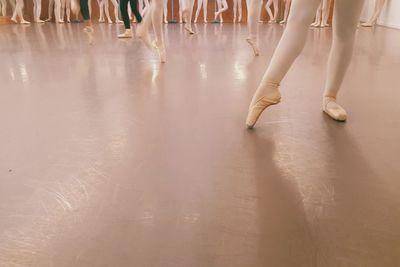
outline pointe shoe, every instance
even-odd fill
[[[264,110],[268,107],[280,103],[281,97],[279,90],[278,88],[276,91],[272,92],[267,95],[263,96],[256,101],[253,105],[250,105],[248,115],[246,120],[246,124],[249,129],[252,129],[261,115]]]
[[[157,51],[159,55],[159,58],[161,63],[165,63],[166,61],[166,54],[164,44],[159,44],[155,41],[153,41],[152,45]]]
[[[242,17],[240,15],[238,21],[240,24],[242,21]]]
[[[100,23],[104,23],[105,21],[105,19],[99,19],[98,22]]]
[[[236,17],[233,18],[233,23],[236,23]]]
[[[345,110],[338,104],[337,103],[335,98],[331,97],[324,97],[323,100],[323,104],[322,108],[325,113],[330,117],[335,120],[341,122],[343,122],[347,120],[347,114]]]
[[[34,21],[36,22],[34,23],[44,23],[46,22],[40,19],[38,19]]]
[[[46,22],[50,22],[52,20],[51,16],[50,18],[48,18],[44,21]]]
[[[250,45],[252,48],[255,56],[259,56],[259,48],[258,43],[256,38],[253,38],[250,37],[246,38],[247,43],[250,44]]]
[[[12,21],[15,23],[18,23],[17,19],[12,17],[11,20]]]
[[[136,35],[138,38],[142,40],[145,45],[149,48],[151,48],[152,45],[148,35],[147,29],[144,29],[143,23],[139,23],[138,25],[137,23]]]
[[[204,23],[207,24],[208,23],[207,19],[204,19]]]
[[[126,29],[124,33],[118,35],[117,37],[121,39],[126,38],[133,38],[132,30],[130,29]]]
[[[63,24],[65,22],[62,20],[57,21],[58,24]]]
[[[26,19],[21,19],[20,24],[26,24],[24,25],[30,24],[30,22],[25,20]]]
[[[164,20],[164,24],[168,24],[168,20]]]
[[[195,34],[195,33],[191,27],[190,26],[186,26],[184,27],[187,32],[188,30],[188,33],[192,35]]]
[[[108,24],[113,24],[113,22],[110,18],[108,21]]]
[[[279,23],[282,25],[286,24],[286,20],[283,20]]]

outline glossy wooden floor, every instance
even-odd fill
[[[346,124],[333,122],[321,113],[320,105],[331,30],[310,30],[306,49],[282,84],[283,103],[267,111],[254,131],[246,131],[244,123],[249,102],[283,30],[279,25],[261,25],[262,56],[255,58],[244,40],[247,32],[245,25],[198,25],[194,36],[185,35],[181,25],[170,25],[166,27],[167,63],[160,66],[155,52],[149,50],[137,40],[116,40],[117,25],[95,25],[95,45],[89,46],[80,24],[62,25],[47,24],[30,26],[10,25],[0,28],[0,266],[75,267],[133,266],[138,267],[270,267],[316,266],[327,267],[355,267],[400,266],[400,90],[400,32],[386,28],[360,29],[354,59],[339,98],[350,115]]]

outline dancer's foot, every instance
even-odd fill
[[[208,23],[207,19],[204,19],[204,23],[207,24]]]
[[[58,22],[57,20],[57,23],[62,24],[65,22],[63,20],[59,20]]]
[[[189,26],[189,24],[186,24],[185,26],[185,30],[188,31],[189,34],[195,34],[195,33],[192,28],[193,27]]]
[[[116,21],[117,24],[123,24],[123,21],[118,19]]]
[[[321,28],[329,27],[330,25],[326,23],[322,23],[321,26]]]
[[[67,19],[67,23],[71,23],[71,20],[69,19]]]
[[[30,22],[25,20],[25,19],[22,18],[20,22],[20,24],[30,24]]]
[[[50,22],[52,19],[52,17],[50,17],[46,19],[45,22]]]
[[[132,30],[130,29],[126,29],[124,33],[118,35],[117,37],[121,39],[124,38],[133,38]]]
[[[286,20],[283,20],[279,23],[282,25],[286,24]]]
[[[246,120],[246,124],[249,129],[253,128],[259,118],[264,110],[268,107],[280,103],[281,97],[279,90],[279,84],[275,82],[270,82],[265,85],[267,86],[259,87],[258,89],[253,97],[252,101],[249,108],[248,115]]]
[[[34,21],[36,22],[34,23],[44,23],[46,22],[40,19],[38,19]]]
[[[151,43],[150,38],[149,38],[147,29],[145,29],[143,23],[139,23],[137,26],[136,32],[136,36],[143,41],[145,45],[149,48],[151,48]]]
[[[168,24],[168,20],[164,20],[164,24]]]
[[[242,21],[242,16],[240,14],[238,21],[240,24]]]
[[[312,27],[316,27],[314,28],[320,27],[320,22],[315,22],[310,25]]]
[[[12,17],[11,20],[12,21],[15,23],[19,23],[18,22],[16,18],[17,17]]]
[[[337,121],[343,122],[346,121],[347,117],[347,114],[345,110],[338,104],[337,103],[335,98],[331,97],[324,97],[323,100],[323,104],[322,108],[325,113],[333,119]]]
[[[105,21],[106,20],[101,18],[97,21],[100,23],[104,23]]]
[[[236,23],[236,17],[233,18],[233,23]]]
[[[113,24],[113,21],[110,19],[108,19],[108,24]]]
[[[195,18],[193,23],[197,24],[195,23],[197,23],[197,18]]]
[[[276,19],[272,19],[268,21],[269,24],[273,24],[278,22],[277,21]]]
[[[259,56],[259,48],[257,38],[253,37],[249,37],[247,38],[246,39],[247,43],[250,44],[250,45],[252,48],[255,56]]]
[[[153,41],[152,45],[157,51],[159,55],[159,58],[161,63],[165,63],[166,61],[166,55],[165,48],[164,44],[160,44],[155,41]]]

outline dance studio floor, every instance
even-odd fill
[[[198,25],[194,36],[187,35],[180,24],[166,27],[167,64],[159,65],[157,55],[137,40],[116,40],[119,25],[95,25],[94,45],[90,46],[80,24],[60,25],[48,24],[30,26],[10,25],[0,28],[0,267],[71,267],[298,267],[358,267],[400,267],[400,31],[384,28],[360,29],[354,59],[339,99],[350,115],[347,123],[335,123],[321,112],[321,100],[331,29],[309,30],[310,38],[304,51],[282,84],[283,102],[265,112],[254,131],[246,130],[244,123],[249,102],[283,30],[282,25],[261,25],[261,56],[256,58],[244,40],[247,32],[245,25]]]

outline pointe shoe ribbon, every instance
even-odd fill
[[[269,106],[278,104],[281,100],[281,96],[278,89],[276,92],[274,92],[268,95],[264,96],[263,96],[257,100],[254,104],[250,106],[248,114],[246,121],[246,124],[249,129],[253,128],[259,118],[264,110]]]
[[[333,119],[337,121],[343,122],[346,121],[347,117],[347,113],[346,112],[340,105],[336,103],[336,98],[332,97],[324,97],[323,102],[323,107],[322,107],[324,112]]]

